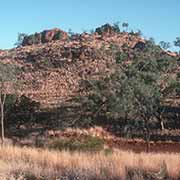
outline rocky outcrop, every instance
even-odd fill
[[[66,40],[68,38],[68,34],[65,32],[59,29],[55,28],[51,30],[46,30],[40,33],[36,33],[28,36],[25,36],[22,43],[22,46],[32,45],[34,44],[38,44],[45,43],[58,40]]]

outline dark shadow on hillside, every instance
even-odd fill
[[[44,136],[47,130],[64,130],[70,127],[73,128],[84,128],[96,126],[100,126],[105,128],[109,132],[117,137],[123,137],[129,139],[139,138],[145,140],[145,131],[142,124],[138,121],[119,119],[108,119],[104,116],[100,116],[93,119],[91,114],[87,112],[82,112],[81,107],[76,104],[71,103],[67,102],[57,108],[45,109],[40,109],[37,103],[27,100],[25,105],[29,107],[24,110],[24,104],[20,104],[21,108],[17,107],[15,110],[13,106],[12,116],[8,116],[6,122],[6,133],[9,138],[16,137],[21,139],[26,138],[34,138],[40,136]],[[166,106],[164,114],[166,131],[160,131],[160,125],[157,121],[151,125],[151,132],[150,141],[169,141],[180,142],[180,108]]]

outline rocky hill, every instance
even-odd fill
[[[0,51],[0,61],[13,63],[22,68],[23,72],[20,77],[24,82],[23,88],[18,94],[24,94],[32,99],[41,103],[42,107],[56,107],[67,101],[69,99],[76,95],[80,88],[80,81],[85,78],[92,77],[98,78],[100,75],[110,73],[113,69],[113,65],[115,65],[115,60],[114,55],[117,50],[121,52],[128,51],[128,56],[125,58],[131,59],[135,50],[141,50],[145,47],[146,41],[136,33],[120,32],[114,27],[107,24],[96,29],[95,33],[90,34],[86,33],[69,35],[65,32],[58,29],[48,30],[25,37],[21,45],[23,46],[4,51]],[[163,50],[161,54],[165,53]]]

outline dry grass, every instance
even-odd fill
[[[48,179],[52,180],[59,179],[125,179],[127,169],[139,169],[151,172],[158,172],[164,160],[167,166],[167,171],[168,175],[175,178],[180,177],[180,154],[145,154],[147,153],[136,154],[132,152],[125,152],[116,150],[112,153],[106,154],[105,152],[93,153],[87,153],[60,151],[62,152],[53,151],[31,148],[23,148],[10,146],[0,147],[0,179],[3,180],[10,179],[8,180],[20,179],[18,180],[29,179]]]

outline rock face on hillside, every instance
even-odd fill
[[[130,59],[131,53],[136,48],[142,49],[146,41],[137,35],[131,35],[125,32],[121,33],[109,25],[105,25],[97,29],[94,34],[82,33],[84,34],[75,34],[68,38],[68,34],[58,29],[54,29],[49,31],[44,31],[41,33],[37,33],[33,36],[36,37],[36,41],[32,39],[32,35],[25,38],[23,42],[23,46],[6,51],[0,52],[0,59],[1,61],[13,63],[19,66],[23,71],[21,78],[24,83],[23,87],[19,94],[24,94],[32,99],[41,103],[42,107],[51,107],[58,106],[65,102],[72,97],[76,96],[77,92],[81,90],[80,84],[81,80],[91,77],[97,78],[101,75],[111,73],[115,64],[113,51],[115,46],[118,51],[123,52],[123,48],[128,49]]]
[[[42,32],[33,34],[28,36],[25,36],[22,43],[22,46],[32,45],[34,44],[38,44],[45,43],[58,40],[66,40],[68,38],[68,34],[65,32],[59,29],[55,28],[51,30],[46,30]]]

